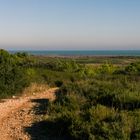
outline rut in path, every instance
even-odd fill
[[[41,103],[42,103],[45,105],[41,107],[45,107],[46,104],[47,106],[48,100],[54,100],[55,98],[55,94],[58,89],[59,88],[50,88],[52,89],[48,89],[46,92],[37,94],[32,96],[26,97],[21,97],[17,99],[8,99],[3,102],[0,103],[0,140],[28,140],[35,139],[37,138],[32,138],[26,131],[25,133],[25,128],[27,128],[31,126],[34,122],[35,119],[39,118],[41,114],[45,113],[43,108],[42,111],[40,107]]]

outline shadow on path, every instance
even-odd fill
[[[25,132],[26,132],[31,136],[31,140],[73,140],[71,139],[66,136],[63,137],[58,135],[57,133],[57,136],[55,136],[53,135],[53,131],[55,131],[55,125],[57,125],[57,123],[55,123],[47,121],[40,121],[42,122],[37,122],[32,125],[31,127],[27,127],[25,128]],[[63,127],[62,125],[61,127]]]
[[[43,121],[41,122],[36,122],[29,127],[26,127],[25,126],[24,131],[30,135],[31,139],[32,140],[49,140],[46,135],[46,128],[45,130],[46,125],[45,120],[43,123]],[[37,103],[33,109],[35,115],[43,115],[47,113],[47,109],[49,104],[49,99],[42,98],[44,99],[31,99],[31,102],[36,103]]]
[[[45,134],[47,133],[46,130],[46,122],[44,121],[40,122],[37,122],[33,124],[32,125],[31,127],[27,127],[25,128],[25,132],[26,132],[30,135],[31,139],[32,140],[52,140],[50,139],[49,139],[47,135]]]
[[[30,127],[26,127],[25,126],[24,131],[30,135],[31,139],[32,140],[69,140],[65,138],[60,137],[62,138],[60,138],[52,135],[53,133],[51,132],[55,131],[55,128],[57,124],[53,122],[49,121],[39,121],[41,122],[37,122],[33,123]],[[47,109],[49,104],[49,100],[47,99],[33,99],[30,101],[38,104],[33,108],[35,115],[43,115],[47,113]]]
[[[33,109],[35,113],[35,115],[43,115],[47,113],[47,109],[49,104],[49,99],[32,99],[31,102],[34,102],[38,104],[33,108]]]

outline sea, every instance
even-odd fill
[[[39,55],[52,56],[140,56],[140,50],[11,50],[8,52],[14,53],[21,52],[25,52],[31,55],[37,55],[41,56]]]

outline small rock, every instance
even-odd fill
[[[17,98],[15,97],[17,96],[12,96],[13,99]]]

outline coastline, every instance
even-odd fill
[[[110,58],[115,57],[140,57],[140,50],[9,50],[10,53],[18,53],[16,52],[26,53],[30,55],[39,56],[55,57],[64,58],[62,57],[67,58],[74,58],[72,57],[76,58],[87,57],[85,58],[94,57],[112,57]]]

